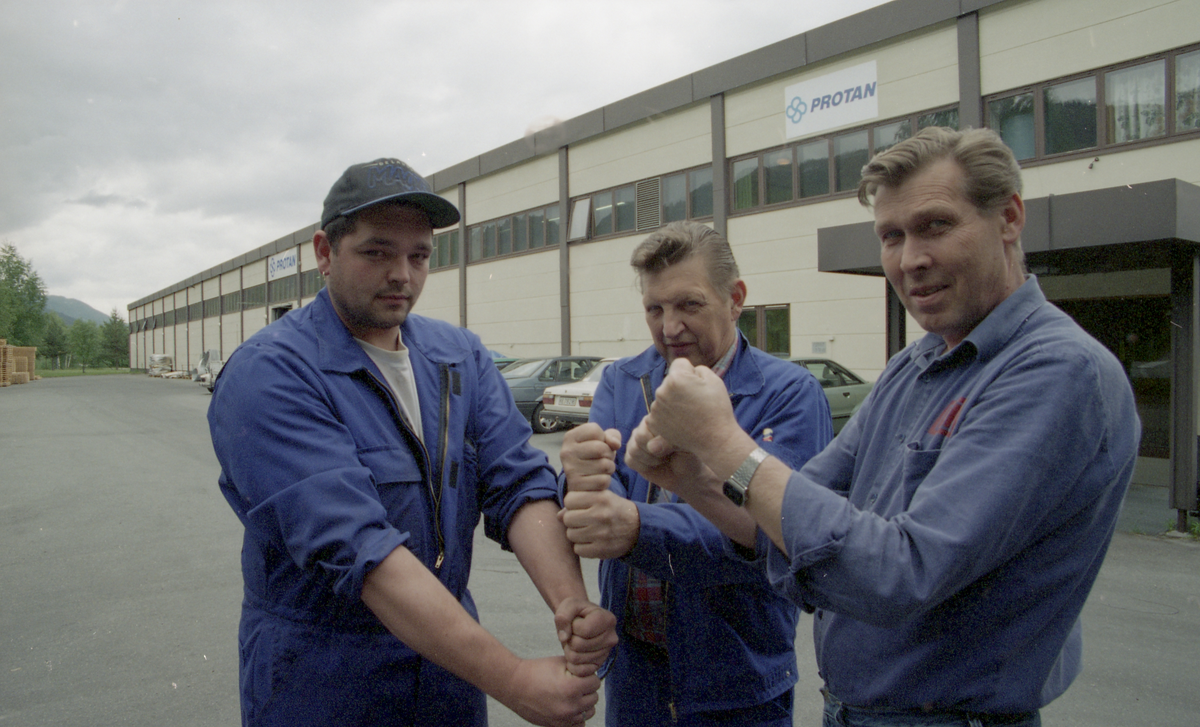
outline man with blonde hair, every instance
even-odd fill
[[[865,167],[859,199],[873,207],[883,269],[894,291],[928,334],[892,358],[864,404],[829,447],[798,470],[763,451],[738,429],[719,381],[707,369],[677,360],[628,448],[626,462],[718,521],[726,515],[706,508],[715,486],[669,476],[674,458],[696,456],[736,493],[761,530],[756,547],[774,586],[814,616],[816,654],[825,694],[825,726],[1040,725],[1040,708],[1064,692],[1081,667],[1080,613],[1106,552],[1137,455],[1140,428],[1129,383],[1117,358],[1044,298],[1035,276],[1025,274],[1019,242],[1025,219],[1017,161],[995,133],[985,130],[957,131],[930,128],[880,154]]]

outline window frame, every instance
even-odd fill
[[[466,242],[461,257],[457,252],[457,244],[450,248],[450,265],[430,268],[439,270],[457,267],[461,258],[468,265],[542,252],[549,248],[558,248],[558,225],[561,219],[558,202],[516,212],[468,226],[464,238]],[[453,230],[434,237],[436,254],[438,238],[457,240],[458,230]],[[525,241],[524,249],[515,249],[520,238]],[[541,233],[534,235],[534,225],[538,226]],[[523,230],[515,229],[518,224],[523,225]],[[533,246],[536,239],[541,241],[537,246]]]
[[[572,198],[569,206],[572,211],[568,243],[574,243],[617,238],[652,232],[673,221],[703,220],[713,218],[712,209],[703,214],[696,216],[696,197],[707,185],[711,199],[712,175],[712,164],[704,164],[597,190]],[[658,180],[658,224],[638,227],[639,216],[637,206],[639,186]],[[664,190],[667,186],[667,180],[677,178],[683,176],[683,190],[684,218],[668,219]],[[596,209],[606,209],[608,226],[601,231],[597,230]],[[619,225],[621,219],[631,220],[632,227]],[[627,215],[622,216],[622,204],[626,205]],[[625,201],[621,200],[621,194],[627,195]],[[705,172],[709,178],[703,179]]]
[[[857,179],[845,189],[839,189],[837,142],[867,132],[867,160],[881,149],[875,134],[882,129],[907,123],[910,136],[922,127],[922,120],[941,114],[952,112],[956,120],[960,118],[958,102],[917,111],[897,117],[873,120],[869,123],[846,128],[830,133],[797,139],[784,144],[733,157],[727,160],[728,180],[728,209],[731,217],[842,198],[854,197],[857,193]],[[767,202],[767,158],[789,151],[791,155],[791,198]],[[826,170],[825,178],[826,191],[804,195],[804,165],[799,151],[824,143]],[[737,202],[738,192],[734,170],[756,160],[754,204],[738,207]]]
[[[1200,136],[1200,128],[1182,130],[1177,129],[1176,94],[1177,59],[1200,50],[1200,44],[1192,44],[1069,75],[1047,79],[983,97],[984,125],[1001,133],[992,126],[991,104],[1029,94],[1033,96],[1034,156],[1019,159],[1022,168],[1078,158],[1097,157],[1104,154],[1172,143]],[[1108,76],[1159,61],[1163,61],[1163,134],[1124,141],[1109,141],[1108,96]],[[1095,126],[1096,142],[1094,146],[1052,153],[1046,153],[1045,89],[1091,78],[1095,85]]]

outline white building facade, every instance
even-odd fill
[[[995,128],[1021,158],[1029,220],[1023,246],[1048,295],[1119,355],[1134,384],[1146,433],[1136,481],[1166,486],[1171,508],[1196,511],[1197,363],[1200,339],[1200,0],[897,0],[637,94],[430,175],[429,182],[464,213],[459,226],[437,232],[434,260],[417,312],[470,327],[497,353],[518,357],[569,354],[631,356],[650,344],[628,256],[647,234],[673,219],[696,219],[727,234],[749,291],[741,326],[753,343],[777,355],[829,357],[873,380],[891,354],[922,333],[886,288],[869,214],[854,196],[861,168],[871,155],[929,125]],[[131,366],[146,369],[149,353],[172,353],[180,369],[210,348],[227,357],[239,343],[287,311],[310,302],[322,285],[311,246],[313,224],[129,305]]]

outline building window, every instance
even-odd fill
[[[203,304],[198,302],[188,306],[188,321],[200,321],[204,317]]]
[[[712,216],[712,170],[711,165],[701,168],[662,177],[660,186],[661,208],[660,224]]]
[[[1166,134],[1165,95],[1165,59],[1127,68],[1105,74],[1105,100],[1106,140],[1108,144],[1121,143],[1160,136]]]
[[[1050,155],[1091,148],[1097,145],[1096,121],[1097,115],[1096,78],[1084,78],[1079,80],[1045,87],[1043,100],[1045,117],[1045,154]]]
[[[689,204],[688,219],[693,219],[709,217],[713,216],[713,189],[712,166],[708,166],[687,172],[689,189]]]
[[[918,115],[918,130],[933,126],[947,127],[955,129],[959,129],[959,108],[957,106]]]
[[[868,130],[864,130],[833,137],[837,191],[844,192],[856,190],[861,177],[862,169],[870,159],[870,144]]]
[[[790,356],[790,305],[748,306],[744,308],[737,323],[738,327],[746,337],[751,345],[775,356],[786,357]]]
[[[267,287],[265,283],[247,288],[242,291],[243,297],[242,301],[243,305],[243,309],[250,309],[264,307],[266,304]]]
[[[899,121],[875,127],[873,131],[873,153],[877,154],[912,136],[912,124],[910,119]]]
[[[203,301],[203,314],[204,318],[216,317],[220,315],[222,302],[221,298],[211,298]]]
[[[164,313],[164,326],[171,326],[175,325],[175,311],[171,310]]]
[[[986,98],[987,126],[997,131],[1019,160],[1027,161],[1068,154],[1089,153],[1125,144],[1154,143],[1177,134],[1192,134],[1199,129],[1196,109],[1200,96],[1200,51],[1194,47],[1184,50],[1175,50],[1096,71],[1079,78],[1057,79]]]
[[[633,231],[636,227],[636,185],[629,185],[613,191],[615,232]]]
[[[468,261],[472,262],[534,250],[558,245],[558,225],[559,213],[557,204],[482,223],[469,228],[467,232]],[[435,237],[435,255],[438,267],[458,265],[458,231],[454,230]]]
[[[611,234],[613,230],[612,213],[613,206],[612,191],[593,195],[593,213],[592,236],[596,237]]]
[[[763,155],[763,167],[765,204],[769,205],[784,202],[790,202],[793,198],[794,177],[793,148],[788,148]]]
[[[733,213],[751,210],[759,207],[791,204],[834,193],[847,193],[856,191],[863,167],[871,157],[912,136],[913,129],[933,125],[943,125],[958,128],[958,108],[953,106],[842,132],[759,153],[749,157],[733,160],[730,167],[732,193],[730,202]],[[711,177],[706,181],[711,186]]]
[[[434,249],[430,259],[430,270],[457,266],[459,262],[459,243],[460,235],[458,229],[454,229],[434,236]]]
[[[733,210],[739,210],[748,209],[759,206],[759,174],[760,162],[759,157],[755,157],[734,162],[732,169],[733,197]]]
[[[799,184],[799,199],[828,194],[830,190],[829,159],[829,145],[826,139],[797,147]]]
[[[1200,129],[1200,50],[1175,56],[1175,125],[1178,132]]]
[[[268,283],[268,294],[270,303],[275,303],[289,301],[294,301],[299,298],[299,275],[289,275],[289,276],[277,279]]]
[[[1036,155],[1036,129],[1034,117],[1034,98],[1032,93],[1023,93],[989,102],[987,106],[988,110],[988,126],[999,133],[1002,138],[1012,151],[1017,160],[1033,159]]]
[[[321,289],[325,287],[325,279],[318,269],[312,269],[303,272],[300,276],[301,282],[301,293],[302,297],[310,297],[316,295]]]
[[[242,300],[241,297],[241,291],[235,291],[221,296],[221,311],[223,314],[240,313]]]
[[[667,223],[685,220],[687,216],[687,205],[688,199],[686,174],[681,173],[664,177],[662,181],[661,191],[662,207],[662,222]]]

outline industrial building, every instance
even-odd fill
[[[891,354],[922,334],[884,282],[870,215],[854,194],[861,168],[871,155],[929,125],[994,128],[1022,159],[1028,220],[1023,241],[1031,271],[1038,275],[1046,294],[1117,354],[1133,381],[1145,430],[1135,483],[1164,486],[1164,497],[1183,519],[1197,507],[1197,362],[1200,344],[1200,0],[896,0],[617,101],[428,176],[431,186],[464,212],[460,225],[435,233],[435,257],[416,312],[471,327],[491,349],[508,356],[575,354],[631,355],[650,344],[628,259],[645,234],[674,219],[697,219],[727,234],[750,294],[740,325],[754,344],[777,355],[829,357],[873,380]],[[227,354],[254,332],[312,299],[322,285],[311,246],[314,223],[129,305],[131,365],[144,369],[152,352],[192,362],[207,348]]]

